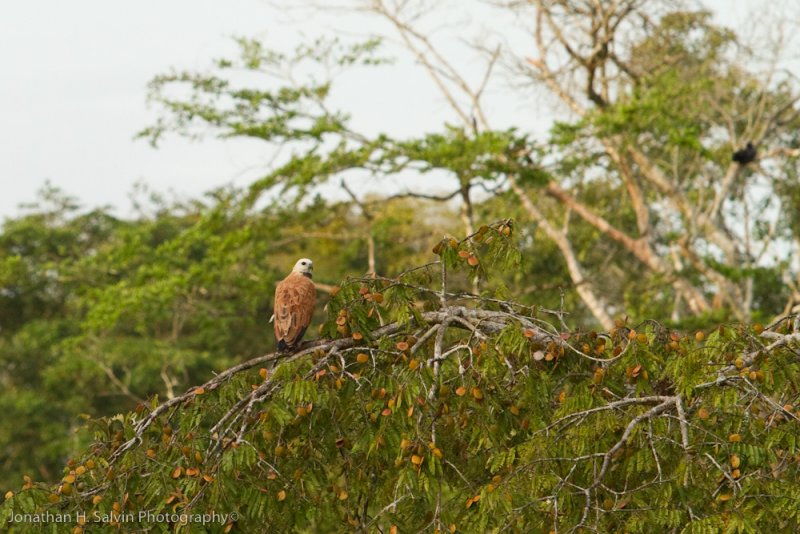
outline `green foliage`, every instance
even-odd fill
[[[324,283],[335,282],[354,272],[363,272],[367,257],[366,234],[352,231],[358,218],[349,204],[329,205],[318,199],[301,210],[271,206],[258,213],[243,207],[244,192],[218,191],[208,203],[151,206],[157,214],[130,221],[119,220],[103,210],[80,214],[73,201],[54,190],[47,190],[43,204],[31,214],[6,222],[0,235],[0,350],[3,420],[0,424],[0,487],[14,486],[24,473],[45,480],[55,480],[66,455],[88,443],[89,435],[75,430],[80,424],[79,414],[102,416],[125,412],[155,393],[161,398],[175,396],[211,373],[274,347],[269,320],[274,286],[299,256],[315,257]],[[391,276],[429,255],[428,239],[435,226],[426,226],[414,218],[428,208],[399,200],[376,216],[373,232],[379,271]]]
[[[327,112],[323,104],[330,91],[330,82],[317,80],[309,75],[303,85],[293,85],[288,81],[308,64],[324,64],[331,74],[343,68],[358,65],[376,66],[389,62],[376,54],[381,42],[374,39],[352,45],[344,45],[336,39],[331,40],[319,39],[311,44],[298,46],[291,54],[266,49],[261,42],[251,39],[239,38],[240,58],[236,61],[225,59],[216,61],[214,73],[173,72],[154,78],[150,84],[150,99],[170,112],[168,118],[162,117],[155,124],[141,131],[138,136],[146,138],[155,146],[166,132],[176,132],[191,138],[201,137],[207,124],[216,128],[221,136],[243,136],[274,142],[287,142],[310,139],[320,143],[327,134],[343,132],[346,119],[345,115]],[[247,71],[263,80],[270,89],[255,89],[234,83],[224,76],[236,68]],[[193,95],[190,101],[185,101],[182,95],[188,90]]]
[[[478,272],[487,280],[518,265],[515,224],[508,220],[481,227],[463,241],[446,237],[433,248],[440,260],[390,276],[369,276],[346,280],[331,296],[321,328],[324,337],[292,354],[266,354],[213,376],[208,372],[181,396],[161,404],[154,397],[131,412],[86,422],[93,443],[68,462],[57,485],[28,481],[0,506],[0,517],[12,531],[27,531],[26,525],[10,521],[11,513],[86,512],[100,526],[168,530],[170,526],[147,518],[155,514],[217,514],[214,524],[186,526],[193,529],[252,531],[266,526],[277,531],[399,530],[528,531],[583,529],[637,532],[759,531],[777,524],[782,531],[800,528],[797,433],[800,375],[790,322],[760,335],[763,327],[721,326],[710,332],[685,334],[651,321],[632,327],[620,321],[611,332],[560,331],[550,324],[556,317],[542,310],[451,289]]]
[[[736,77],[742,75],[738,70],[724,71],[729,65],[725,60],[726,53],[735,45],[735,37],[731,32],[711,24],[709,12],[679,12],[663,16],[658,27],[631,51],[637,71],[641,73],[630,89],[630,94],[621,96],[616,104],[597,113],[595,123],[602,135],[626,135],[632,140],[646,133],[652,136],[649,141],[666,152],[671,148],[686,150],[704,159],[712,156],[701,141],[707,140],[718,119],[702,112],[713,104],[718,107],[735,98]]]

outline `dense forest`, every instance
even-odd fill
[[[352,5],[388,27],[434,83],[452,113],[437,130],[406,138],[357,131],[348,110],[330,108],[337,71],[393,68],[384,40],[319,40],[288,52],[260,40],[240,38],[240,57],[214,61],[204,72],[176,71],[154,77],[147,96],[161,115],[138,136],[167,151],[170,136],[247,138],[282,147],[283,157],[248,187],[225,186],[192,200],[170,200],[150,190],[138,192],[135,216],[122,218],[109,209],[89,209],[52,184],[21,216],[4,220],[0,234],[0,463],[0,522],[9,531],[339,532],[751,532],[800,530],[800,184],[800,82],[782,66],[780,38],[757,48],[691,5],[664,0],[536,1],[493,5],[528,28],[528,48],[475,45],[484,60],[463,73],[425,28],[437,15],[434,3],[379,1]],[[276,285],[300,256],[314,259],[318,304],[305,344],[292,352],[276,352],[269,319]],[[494,130],[487,94],[495,87],[541,94],[534,105],[562,110],[544,138],[521,126]],[[386,194],[363,194],[355,184],[363,176],[387,181]],[[389,187],[412,176],[425,176],[436,188]],[[339,196],[322,196],[319,186],[339,189]],[[48,528],[29,521],[51,513]]]

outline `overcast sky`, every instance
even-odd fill
[[[203,71],[212,59],[236,55],[232,36],[259,36],[271,42],[290,43],[332,32],[325,22],[351,31],[365,28],[329,15],[302,22],[278,12],[263,0],[148,0],[128,1],[90,0],[31,0],[1,2],[0,12],[0,219],[18,214],[17,204],[34,200],[36,191],[48,180],[80,199],[85,206],[113,205],[122,216],[129,211],[128,194],[139,180],[159,191],[170,191],[187,198],[227,183],[245,185],[263,172],[271,155],[263,144],[248,140],[191,142],[170,136],[157,151],[142,140],[133,140],[135,133],[152,122],[156,113],[146,105],[146,84],[155,75],[173,68]],[[408,135],[436,128],[450,115],[445,104],[433,90],[423,72],[406,61],[364,79],[348,78],[335,96],[348,107],[360,129]],[[764,3],[759,0],[715,0],[706,3],[714,8],[720,21],[736,27],[747,21],[748,10]],[[530,121],[545,120],[508,109],[495,111],[527,130],[547,127]]]

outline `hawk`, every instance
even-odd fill
[[[274,302],[274,329],[278,350],[284,351],[296,348],[310,323],[314,311],[316,300],[316,288],[312,281],[313,263],[310,259],[302,258],[296,262],[292,271],[287,277],[277,284]]]

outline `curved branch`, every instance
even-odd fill
[[[281,361],[283,364],[295,361],[304,356],[320,351],[330,354],[355,347],[360,342],[350,337],[333,340],[319,340],[305,343],[293,353],[269,353],[252,359],[227,369],[201,385],[190,388],[183,394],[168,400],[158,406],[134,426],[134,436],[116,449],[109,459],[109,463],[115,462],[126,452],[140,442],[144,433],[158,418],[169,410],[219,388],[236,375],[262,364]],[[421,322],[428,325],[458,324],[452,320],[456,318],[477,320],[485,333],[497,333],[514,321],[525,318],[509,312],[491,311],[459,306],[449,306],[442,310],[424,312],[419,315]],[[222,418],[222,422],[229,419],[242,409],[264,400],[271,391],[271,380],[267,381],[244,397]],[[526,320],[526,327],[532,331],[531,339],[542,343],[554,342],[567,347],[566,342],[556,335],[539,328]],[[407,331],[410,322],[393,322],[377,329],[370,334],[376,339]],[[219,421],[214,430],[220,430],[222,426]],[[216,439],[220,441],[226,436],[218,435]],[[412,320],[411,325],[418,321]]]

